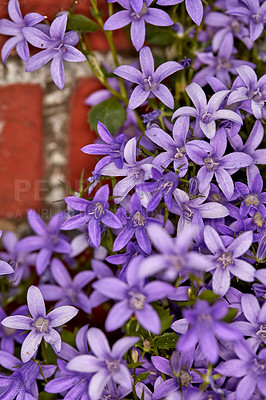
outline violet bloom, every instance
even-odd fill
[[[14,286],[18,286],[22,279],[27,279],[30,274],[30,268],[28,267],[35,265],[36,261],[37,253],[31,253],[23,251],[18,251],[17,249],[19,241],[15,233],[10,231],[6,231],[3,236],[2,242],[7,252],[0,251],[0,258],[5,261],[10,263],[13,269],[14,269],[14,273],[9,275],[7,278]]]
[[[113,346],[111,350],[105,335],[99,328],[90,328],[87,335],[88,342],[91,350],[95,355],[82,355],[72,358],[67,366],[67,369],[74,371],[85,373],[94,373],[94,374],[89,383],[89,396],[91,400],[96,400],[100,399],[105,387],[111,380],[126,387],[131,388],[132,386],[132,378],[125,361],[123,357],[130,348],[139,341],[139,337],[125,337],[117,341]]]
[[[171,378],[164,381],[155,388],[152,400],[158,400],[164,398],[171,393],[175,393],[181,386],[182,391],[185,392],[187,388],[191,388],[191,383],[201,383],[202,379],[198,373],[194,371],[189,371],[193,363],[193,352],[181,352],[181,353],[174,351],[171,356],[170,361],[164,358],[159,356],[152,356],[151,360],[155,367],[161,372],[166,375],[169,375]]]
[[[28,317],[20,315],[16,315],[7,317],[1,322],[5,327],[16,329],[29,330],[31,331],[27,336],[24,341],[21,348],[21,357],[23,362],[27,362],[33,357],[37,350],[43,337],[46,342],[50,344],[57,354],[61,348],[61,338],[58,332],[54,328],[63,325],[71,319],[74,318],[78,311],[75,307],[69,306],[64,306],[56,308],[46,315],[44,300],[40,290],[34,286],[30,286],[27,293],[27,302],[29,311],[32,317]]]
[[[5,63],[13,48],[16,47],[17,52],[20,58],[24,61],[27,62],[30,56],[28,44],[23,33],[22,28],[27,27],[31,27],[38,23],[42,21],[45,17],[37,13],[28,13],[23,19],[21,12],[18,0],[9,0],[8,7],[8,12],[10,17],[12,21],[5,19],[0,19],[0,34],[14,36],[7,40],[3,46],[1,51],[1,55],[3,63]]]
[[[127,219],[126,224],[122,230],[118,235],[114,242],[113,251],[118,251],[125,247],[130,240],[135,235],[136,239],[141,250],[147,254],[151,254],[151,246],[150,242],[146,233],[147,226],[152,223],[156,223],[161,224],[161,221],[148,217],[147,212],[142,206],[139,197],[137,193],[134,193],[131,198],[129,206],[130,208],[130,215]]]
[[[12,400],[16,398],[19,400],[36,400],[38,397],[38,388],[36,380],[42,380],[51,377],[55,371],[56,367],[55,365],[40,365],[36,362],[31,360],[23,364],[18,358],[2,350],[0,352],[0,365],[14,373],[8,376],[0,376],[1,388],[1,399],[6,400]]]
[[[122,227],[122,225],[118,217],[108,210],[109,206],[108,201],[109,193],[109,189],[108,185],[104,185],[97,191],[92,201],[87,200],[82,198],[72,196],[65,198],[66,203],[73,209],[82,212],[75,216],[70,218],[64,222],[61,229],[65,230],[74,229],[84,224],[88,224],[88,230],[89,236],[92,242],[96,247],[100,247],[101,237],[100,222],[112,228],[118,229]]]
[[[1,260],[0,260],[0,276],[3,275],[15,273],[14,272],[13,268],[6,262]],[[0,239],[2,235],[2,231],[0,231]]]
[[[127,282],[123,282],[116,278],[104,278],[94,283],[93,286],[96,290],[114,300],[119,300],[119,302],[115,304],[109,312],[105,324],[106,331],[112,331],[117,329],[126,323],[133,314],[135,314],[138,321],[145,329],[155,334],[160,334],[161,328],[160,318],[153,308],[149,303],[165,298],[173,289],[172,285],[159,281],[155,281],[145,284],[144,283],[144,279],[139,278],[138,273],[140,267],[140,263],[143,258],[139,256],[133,259],[129,264],[126,273]]]
[[[191,311],[188,309],[183,311],[183,315],[188,323],[189,327],[188,331],[180,337],[177,344],[177,348],[181,351],[192,351],[198,342],[200,343],[201,350],[208,361],[212,363],[217,363],[219,351],[216,337],[226,340],[232,341],[239,340],[242,336],[238,330],[225,322],[219,321],[226,316],[228,309],[226,302],[220,301],[211,306],[206,300],[198,300]],[[177,332],[180,332],[180,329],[183,323],[183,320],[178,320],[172,324],[172,329]]]
[[[217,202],[212,201],[204,203],[209,193],[209,187],[207,187],[204,193],[201,193],[200,196],[190,199],[187,193],[180,189],[175,189],[174,193],[175,203],[170,211],[180,216],[177,227],[177,230],[180,231],[186,226],[203,224],[202,218],[206,218],[211,219],[222,218],[230,214],[228,209],[223,205]]]
[[[58,233],[65,218],[65,212],[60,212],[54,215],[49,222],[48,227],[41,218],[33,209],[28,210],[28,220],[31,227],[38,236],[28,236],[19,241],[17,245],[17,252],[26,252],[38,250],[40,249],[36,261],[36,270],[39,276],[45,271],[50,262],[53,252],[64,254],[68,254],[71,253],[72,249],[70,245],[66,240],[66,236]]]
[[[149,202],[146,208],[147,212],[153,211],[159,204],[163,198],[168,209],[172,208],[172,199],[173,193],[176,188],[178,184],[178,175],[170,171],[164,175],[156,169],[154,167],[152,170],[152,175],[154,182],[146,182],[137,186],[136,190],[147,192],[154,192],[152,198]]]
[[[191,272],[192,273],[201,272],[207,270],[209,266],[209,261],[202,255],[194,251],[190,251],[192,241],[198,230],[196,227],[188,227],[182,230],[178,233],[176,238],[172,238],[163,228],[156,225],[151,225],[148,229],[148,234],[154,246],[161,254],[152,255],[146,258],[142,261],[139,273],[141,278],[152,276],[160,272],[164,272],[163,277],[168,280],[172,281],[176,279],[178,275],[186,275]]]
[[[153,158],[151,157],[147,157],[140,161],[136,161],[137,157],[137,139],[132,137],[127,143],[124,150],[124,155],[125,161],[122,169],[117,168],[113,162],[106,166],[101,170],[101,175],[112,176],[126,176],[116,184],[113,189],[113,195],[115,198],[114,202],[118,203],[122,202],[127,195],[136,185],[141,183],[148,179],[152,176],[151,174],[152,166],[151,162]]]
[[[266,396],[265,374],[266,364],[266,349],[263,349],[257,354],[252,350],[244,340],[235,343],[234,350],[238,358],[239,359],[232,359],[222,363],[214,370],[223,375],[238,378],[237,382],[238,382],[236,389],[236,399],[241,400],[250,400],[253,392],[257,389],[261,395]]]
[[[112,136],[103,123],[98,122],[97,126],[97,130],[101,138],[106,144],[99,143],[91,144],[85,146],[80,150],[87,154],[100,155],[107,155],[103,158],[95,165],[94,173],[97,174],[105,166],[112,162],[113,162],[117,168],[123,168],[123,156],[125,144],[125,134],[120,134],[119,136],[115,137]]]
[[[192,116],[196,118],[196,125],[194,128],[198,133],[202,133],[210,139],[214,138],[216,131],[216,126],[215,121],[219,119],[232,121],[237,122],[241,124],[243,123],[241,118],[238,114],[233,111],[226,109],[218,110],[221,104],[230,91],[228,90],[224,90],[217,92],[211,97],[207,104],[206,96],[202,88],[198,84],[194,82],[186,87],[186,91],[189,97],[190,97],[196,108],[190,107],[181,107],[175,111],[172,118],[175,118],[182,115]]]
[[[129,109],[134,109],[140,106],[150,95],[154,95],[168,107],[172,109],[174,108],[174,99],[169,89],[165,85],[161,84],[162,80],[179,70],[183,69],[182,65],[173,61],[169,61],[162,64],[154,71],[154,60],[151,51],[149,47],[144,47],[140,50],[139,59],[142,72],[138,70],[134,67],[125,65],[117,67],[113,72],[115,74],[138,85],[133,91],[129,100]]]
[[[56,306],[57,307],[64,305],[72,305],[76,307],[80,308],[87,313],[91,313],[91,302],[88,296],[82,289],[84,287],[92,280],[96,277],[93,271],[82,271],[76,274],[72,281],[69,273],[61,261],[57,259],[53,259],[51,263],[51,273],[57,285],[51,284],[42,284],[38,286],[41,291],[43,296],[46,301],[57,301]]]
[[[201,166],[201,167],[197,174],[197,177],[199,181],[199,189],[202,193],[206,189],[212,180],[214,175],[220,188],[226,197],[226,198],[230,200],[234,193],[234,184],[230,174],[238,171],[241,168],[249,166],[253,161],[252,157],[242,152],[235,152],[223,156],[227,146],[227,139],[225,130],[221,130],[214,138],[210,140],[210,144],[201,140],[194,140],[186,144],[187,152],[192,161]]]
[[[242,310],[246,320],[236,321],[232,325],[236,327],[243,333],[243,336],[248,337],[247,341],[251,348],[256,352],[261,344],[266,344],[266,303],[265,301],[261,308],[256,296],[246,293],[242,295],[241,300]]]
[[[45,387],[45,391],[49,393],[63,393],[68,392],[64,395],[66,399],[84,400],[88,400],[88,388],[91,377],[93,377],[91,373],[71,371],[72,370],[67,369],[67,362],[73,358],[84,354],[88,354],[87,337],[88,325],[84,325],[86,326],[81,327],[77,333],[75,340],[77,350],[68,344],[63,342],[62,343],[62,347],[57,360],[58,370],[56,374],[54,379],[50,380]]]
[[[145,39],[145,22],[153,25],[160,26],[167,26],[175,24],[167,13],[159,9],[149,7],[153,0],[143,0],[142,8],[139,11],[139,6],[134,7],[130,0],[116,0],[125,10],[120,11],[112,15],[105,23],[103,29],[106,30],[112,30],[119,29],[131,23],[131,37],[132,43],[137,51],[138,51],[143,47]]]
[[[266,24],[266,6],[265,1],[260,5],[260,0],[241,0],[240,6],[236,7],[229,8],[227,12],[229,14],[241,17],[248,20],[249,25],[250,37],[253,42],[262,34],[264,27],[265,22]]]
[[[157,167],[167,168],[169,164],[173,163],[175,171],[180,168],[178,173],[180,177],[184,177],[187,172],[188,168],[188,159],[186,153],[186,139],[189,129],[189,117],[187,116],[183,117],[183,116],[176,120],[173,130],[173,138],[167,133],[158,127],[153,127],[145,131],[145,135],[152,141],[165,150],[164,152],[160,153],[154,159],[152,163]]]
[[[50,36],[47,35],[39,29],[32,27],[27,27],[22,29],[23,34],[29,43],[36,47],[44,50],[32,56],[27,62],[26,67],[26,71],[31,72],[41,67],[51,60],[51,73],[54,83],[61,89],[63,89],[65,80],[63,61],[78,62],[86,60],[86,57],[79,50],[74,47],[79,41],[79,36],[77,32],[71,31],[65,33],[67,22],[67,14],[65,13],[55,18],[50,27]]]
[[[203,8],[202,1],[200,0],[185,0],[185,3],[186,9],[189,15],[194,22],[199,26],[202,20],[203,16]],[[159,5],[165,6],[178,4],[182,2],[184,0],[158,0],[157,3]]]
[[[254,115],[258,119],[263,118],[263,110],[266,100],[266,73],[258,80],[255,71],[250,67],[246,65],[242,65],[235,69],[239,75],[236,79],[234,83],[235,90],[232,91],[228,98],[227,104],[230,105],[239,102],[241,102],[240,108]],[[266,12],[266,5],[265,10]]]
[[[206,226],[204,230],[204,239],[207,247],[213,255],[208,257],[211,265],[209,269],[210,271],[214,270],[212,284],[213,291],[221,296],[225,295],[229,289],[230,286],[231,274],[246,282],[250,282],[254,281],[255,268],[247,262],[238,258],[245,254],[249,249],[253,240],[253,232],[249,231],[241,234],[226,247],[215,229],[210,226]]]
[[[249,180],[248,186],[240,182],[236,182],[235,186],[237,190],[240,194],[243,199],[240,206],[240,213],[241,217],[246,217],[248,214],[253,217],[256,212],[258,212],[262,215],[266,213],[265,207],[263,203],[266,203],[266,192],[262,192],[263,186],[263,181],[261,175],[257,174],[253,179]]]
[[[247,170],[247,176],[249,182],[254,179],[256,175],[260,173],[260,172],[257,166],[259,164],[266,165],[266,148],[261,149],[257,149],[264,137],[264,129],[262,123],[257,119],[254,125],[245,144],[243,144],[243,141],[239,134],[233,137],[229,137],[230,143],[235,151],[240,151],[249,155],[253,158],[253,163],[247,167],[246,172]]]

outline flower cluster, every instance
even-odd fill
[[[50,61],[52,78],[61,90],[64,86],[63,61],[86,61],[104,87],[87,98],[85,103],[92,106],[89,116],[90,125],[100,134],[94,144],[84,144],[81,150],[84,154],[101,156],[90,176],[87,170],[86,190],[82,180],[79,192],[70,191],[65,199],[66,211],[55,214],[50,221],[43,221],[33,209],[28,211],[28,222],[34,234],[18,239],[13,232],[4,232],[0,257],[1,294],[0,363],[0,400],[62,399],[91,400],[121,399],[138,400],[262,400],[266,398],[266,194],[264,187],[266,156],[264,129],[266,113],[266,75],[263,61],[266,15],[266,0],[218,0],[207,5],[202,0],[108,0],[108,15],[102,15],[95,0],[91,0],[92,18],[63,11],[50,24],[41,22],[45,18],[35,12],[22,16],[18,0],[8,0],[8,10],[11,20],[0,19],[0,33],[11,36],[2,48],[2,59],[5,63],[14,46],[26,65],[26,71],[34,71]],[[133,50],[140,53],[132,65],[119,63],[111,32],[129,26]],[[100,64],[90,45],[90,32],[101,29],[108,39],[114,63],[108,66]],[[30,57],[28,43],[42,50]],[[48,314],[44,300],[50,305]],[[38,387],[36,380],[44,380]]]

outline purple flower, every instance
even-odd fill
[[[154,60],[151,51],[148,47],[144,47],[140,50],[139,57],[142,72],[131,66],[119,66],[112,72],[115,74],[138,85],[133,91],[129,100],[129,109],[134,109],[141,105],[150,95],[154,95],[168,107],[172,109],[174,108],[174,99],[171,93],[167,87],[160,82],[170,75],[183,68],[179,63],[173,61],[169,61],[162,64],[154,71]]]
[[[78,312],[77,308],[70,306],[64,306],[56,308],[46,315],[45,305],[42,294],[38,288],[34,286],[30,286],[27,293],[27,302],[29,311],[32,317],[28,317],[20,315],[16,315],[7,317],[1,322],[5,327],[16,329],[29,330],[31,331],[27,336],[24,341],[21,348],[21,355],[22,361],[26,363],[28,361],[33,357],[38,348],[42,338],[51,345],[57,354],[61,348],[61,338],[58,332],[54,328],[63,325],[75,316]]]
[[[69,254],[72,250],[70,244],[66,241],[66,237],[59,233],[62,224],[65,218],[65,212],[60,212],[54,215],[47,226],[41,218],[33,209],[28,210],[28,220],[31,227],[38,236],[29,236],[19,241],[17,245],[17,252],[27,252],[41,249],[36,260],[36,270],[39,276],[45,271],[50,262],[53,252],[65,254]]]
[[[229,360],[220,364],[215,370],[223,375],[238,378],[237,382],[236,395],[236,400],[249,400],[256,389],[264,396],[266,396],[265,374],[266,362],[266,349],[261,350],[257,356],[244,340],[235,343],[234,350],[238,358]]]
[[[91,376],[93,375],[91,373],[81,372],[72,371],[66,368],[68,366],[66,361],[70,361],[73,358],[79,356],[83,354],[88,354],[87,338],[88,325],[85,325],[78,331],[75,339],[77,350],[68,344],[63,342],[62,343],[62,347],[60,352],[57,356],[61,357],[57,359],[57,363],[59,370],[56,374],[55,378],[47,383],[45,387],[45,391],[49,393],[63,393],[67,391],[65,398],[71,398],[77,400],[82,399],[88,399],[88,388]]]
[[[9,35],[14,37],[7,40],[3,46],[1,52],[2,61],[5,63],[13,48],[16,46],[16,49],[19,56],[23,61],[28,61],[30,56],[28,44],[25,38],[22,28],[27,27],[31,27],[38,23],[42,21],[45,17],[37,13],[30,13],[22,17],[20,8],[18,0],[9,0],[8,7],[8,12],[10,17],[12,21],[5,19],[0,19],[0,33],[4,35]]]
[[[163,228],[156,225],[151,225],[148,229],[148,233],[153,245],[161,254],[152,255],[146,258],[142,261],[139,273],[141,278],[152,276],[160,272],[164,271],[163,275],[165,279],[172,281],[176,279],[178,275],[186,275],[190,272],[195,272],[207,270],[210,262],[202,255],[194,251],[189,251],[192,240],[198,230],[196,227],[188,227],[182,230],[178,233],[176,238],[172,238]]]
[[[253,217],[256,212],[258,212],[262,215],[266,213],[265,207],[262,203],[266,203],[266,192],[261,192],[263,188],[263,181],[261,175],[257,174],[253,179],[249,180],[248,186],[241,182],[236,182],[235,186],[237,190],[240,194],[243,200],[240,206],[240,213],[241,217],[246,217],[248,214]]]
[[[25,335],[22,330],[19,330],[8,328],[0,324],[1,349],[2,350],[11,354],[14,354],[15,346],[15,341],[18,343],[22,344],[25,337]],[[21,306],[15,310],[11,315],[15,315],[18,314],[27,316],[27,307],[25,306]],[[1,322],[5,317],[6,319],[7,315],[4,310],[0,307],[0,318]]]
[[[130,240],[135,235],[139,246],[141,250],[147,254],[151,254],[151,246],[150,242],[146,233],[147,226],[152,223],[156,223],[161,224],[160,221],[153,218],[148,217],[146,210],[142,206],[138,194],[134,193],[131,198],[130,203],[130,215],[127,219],[126,224],[115,240],[113,247],[113,251],[118,251],[125,247]]]
[[[179,176],[182,177],[187,173],[188,165],[188,159],[186,155],[186,139],[189,129],[189,117],[187,116],[182,117],[178,118],[174,125],[173,132],[173,138],[167,133],[158,127],[153,127],[144,132],[146,136],[160,147],[164,149],[165,151],[156,156],[152,162],[156,167],[161,168],[159,167],[165,168],[173,162],[174,170],[179,168]]]
[[[13,268],[6,262],[1,260],[0,260],[0,275],[3,275],[15,273],[14,272]],[[2,235],[2,231],[0,231],[0,239]]]
[[[185,5],[188,13],[192,20],[199,26],[201,22],[203,17],[203,8],[202,1],[200,0],[185,0]],[[157,3],[159,5],[165,6],[178,4],[182,2],[184,0],[158,0]]]
[[[236,122],[242,124],[242,120],[240,116],[234,112],[230,110],[218,110],[221,104],[230,91],[228,90],[223,90],[218,92],[213,95],[207,103],[206,95],[203,90],[198,84],[194,82],[186,87],[186,91],[189,97],[190,97],[196,108],[190,107],[182,107],[176,110],[173,115],[173,118],[183,115],[192,116],[196,118],[196,125],[195,129],[199,132],[201,132],[210,139],[214,137],[216,132],[216,126],[215,121],[218,119],[224,119]]]
[[[151,176],[152,164],[151,165],[152,157],[147,157],[140,161],[136,161],[137,155],[137,139],[132,137],[127,143],[124,150],[124,156],[126,161],[124,164],[122,169],[117,168],[113,162],[103,168],[101,171],[101,175],[114,176],[126,176],[117,183],[113,189],[113,195],[115,198],[114,202],[118,203],[122,202],[129,192],[132,189],[138,184],[139,184],[152,177]]]
[[[220,188],[226,197],[226,198],[230,200],[234,193],[234,185],[231,174],[237,171],[241,168],[246,167],[251,164],[253,161],[252,157],[242,152],[235,152],[223,156],[227,146],[227,140],[225,130],[221,130],[214,138],[210,140],[210,144],[200,140],[194,140],[186,144],[187,152],[192,161],[201,166],[201,167],[197,174],[197,177],[199,181],[199,189],[202,193],[208,187],[214,175]]]
[[[31,360],[22,364],[21,360],[10,354],[4,351],[0,351],[0,365],[9,370],[14,372],[9,376],[0,376],[1,386],[1,399],[6,400],[11,400],[15,398],[18,400],[34,400],[38,398],[38,387],[36,381],[44,378],[47,379],[55,372],[56,366],[54,365],[43,365],[40,367],[38,363]]]
[[[248,20],[249,24],[250,37],[253,42],[262,34],[264,27],[265,22],[266,24],[266,5],[265,1],[260,5],[260,0],[242,0],[239,6],[230,8],[227,12],[229,14],[241,17]]]
[[[43,284],[38,286],[41,291],[45,300],[48,301],[53,301],[57,300],[56,307],[64,305],[72,305],[76,307],[80,308],[87,313],[91,313],[91,302],[86,293],[81,289],[85,286],[92,280],[95,278],[95,274],[91,271],[83,271],[76,274],[72,281],[69,273],[63,264],[60,260],[54,258],[51,263],[51,273],[57,285],[51,284]]]
[[[22,29],[23,34],[29,43],[38,48],[46,49],[32,56],[27,62],[26,67],[26,71],[31,72],[41,67],[52,59],[51,68],[51,73],[54,83],[61,89],[63,89],[65,80],[63,61],[78,62],[86,60],[85,56],[78,50],[74,46],[78,43],[79,39],[78,33],[74,31],[65,32],[67,23],[67,14],[65,13],[55,18],[50,27],[50,36],[47,35],[39,29],[32,27],[27,27]]]
[[[263,111],[264,105],[266,101],[266,73],[258,80],[255,71],[250,67],[246,65],[243,65],[236,68],[236,70],[239,76],[234,83],[235,90],[232,91],[228,98],[228,106],[237,102],[241,102],[240,108],[241,108],[252,114],[258,119],[263,118]],[[266,12],[266,6],[265,9]]]
[[[209,269],[210,271],[214,270],[212,284],[213,291],[222,296],[226,294],[230,286],[231,274],[246,282],[250,282],[254,281],[255,268],[247,262],[238,258],[249,250],[253,240],[253,233],[250,231],[243,233],[236,238],[232,240],[230,244],[226,247],[215,229],[210,226],[206,226],[204,230],[204,239],[207,247],[214,256],[208,256],[211,264]]]
[[[125,337],[117,341],[113,346],[111,351],[107,338],[100,329],[94,328],[90,328],[87,336],[90,347],[92,351],[95,355],[81,355],[73,358],[67,365],[67,369],[74,371],[85,373],[94,373],[89,385],[89,395],[91,400],[97,400],[101,398],[105,385],[109,383],[112,380],[125,387],[131,388],[132,384],[131,375],[123,358],[124,354],[135,344],[139,341],[139,337]]]
[[[161,329],[160,318],[153,308],[149,303],[163,298],[173,291],[173,287],[167,283],[159,281],[155,281],[145,284],[144,283],[144,279],[139,278],[138,273],[142,257],[137,255],[129,264],[126,273],[126,278],[127,282],[123,282],[116,278],[105,278],[100,280],[93,284],[93,287],[102,294],[107,295],[110,299],[119,300],[119,302],[114,305],[108,314],[105,325],[107,331],[113,331],[120,327],[134,314],[135,314],[139,323],[147,330],[158,335]]]
[[[153,110],[153,111],[146,114],[141,115],[142,119],[143,117],[143,121],[146,125],[147,129],[149,129],[151,125],[151,123],[155,120],[161,115],[161,111],[159,110]]]
[[[227,314],[228,308],[225,301],[220,301],[211,306],[210,306],[208,302],[204,300],[198,300],[192,310],[184,310],[183,315],[190,326],[187,332],[179,338],[177,345],[178,349],[183,352],[190,351],[195,348],[195,345],[199,342],[203,353],[207,360],[212,363],[216,363],[218,359],[218,345],[216,337],[226,340],[237,340],[242,337],[239,331],[228,324],[220,321]],[[172,324],[172,329],[179,333],[182,320],[178,320]]]
[[[100,155],[107,155],[99,161],[95,167],[94,174],[96,174],[105,166],[112,162],[113,162],[117,168],[123,168],[123,156],[125,144],[125,134],[122,134],[116,137],[112,136],[103,123],[98,122],[97,126],[97,130],[101,138],[106,144],[91,144],[84,147],[80,150],[87,154]]]
[[[130,29],[132,43],[138,52],[143,46],[145,39],[145,22],[158,26],[168,26],[174,24],[174,23],[167,13],[159,9],[149,7],[153,0],[143,0],[142,6],[140,10],[139,4],[133,4],[128,0],[116,0],[126,10],[120,11],[108,18],[104,25],[103,30],[113,30],[121,28],[131,23],[131,31]]]
[[[108,210],[109,206],[108,201],[109,193],[109,189],[108,185],[104,185],[97,191],[92,201],[77,197],[69,197],[65,198],[66,203],[73,209],[82,212],[75,216],[70,218],[64,222],[61,228],[62,230],[74,229],[80,226],[88,223],[88,230],[89,236],[92,242],[96,247],[100,247],[101,237],[100,222],[112,228],[118,229],[122,227],[122,225],[118,217]]]
[[[242,295],[241,300],[242,310],[246,320],[236,321],[232,324],[236,327],[242,332],[245,337],[250,337],[247,341],[251,348],[256,352],[259,347],[261,343],[266,344],[266,303],[264,303],[261,308],[256,296],[246,293]]]

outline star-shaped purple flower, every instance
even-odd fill
[[[186,9],[189,15],[194,22],[199,26],[202,20],[203,16],[203,8],[202,1],[200,0],[185,0],[185,3]],[[166,6],[171,5],[175,5],[180,3],[184,1],[182,0],[158,0],[157,3],[159,5]]]
[[[22,361],[26,363],[28,361],[33,357],[41,342],[42,338],[51,345],[57,354],[61,348],[61,338],[58,332],[54,328],[63,325],[71,319],[74,318],[78,311],[75,307],[69,306],[62,306],[53,310],[46,315],[46,311],[43,297],[40,290],[34,286],[30,286],[27,293],[27,302],[29,311],[32,317],[28,317],[20,315],[16,315],[7,317],[1,322],[5,327],[16,329],[29,330],[31,331],[27,336],[24,341],[21,348],[21,355]]]
[[[172,60],[162,64],[154,71],[154,60],[151,51],[148,47],[143,47],[139,54],[140,64],[142,71],[140,71],[134,67],[130,66],[119,66],[112,72],[115,74],[138,85],[133,91],[129,100],[129,109],[134,109],[138,107],[151,95],[155,96],[167,106],[172,109],[174,108],[174,99],[171,93],[167,87],[160,82],[164,79],[179,70],[183,69],[182,65]]]
[[[22,32],[28,42],[36,47],[44,50],[32,56],[27,62],[26,67],[26,71],[30,72],[40,68],[52,59],[51,68],[51,73],[54,83],[61,89],[63,89],[65,80],[63,61],[78,62],[86,60],[85,56],[77,49],[74,46],[78,43],[79,39],[78,33],[74,31],[65,32],[67,23],[67,14],[65,13],[55,18],[50,27],[49,36],[37,28],[31,27],[23,28]]]
[[[109,17],[105,23],[103,29],[106,30],[113,30],[121,28],[131,23],[131,39],[133,44],[138,52],[143,46],[145,39],[145,22],[153,25],[160,26],[167,26],[175,24],[167,13],[159,9],[149,7],[153,0],[143,0],[142,5],[140,10],[140,4],[135,4],[141,2],[133,2],[129,0],[116,0],[120,5],[126,9],[118,12]]]
[[[37,13],[28,13],[23,19],[21,12],[18,0],[9,0],[8,7],[8,12],[10,17],[12,21],[5,19],[0,19],[0,34],[13,36],[12,38],[8,39],[2,48],[1,53],[2,61],[5,63],[13,48],[16,47],[17,52],[20,58],[24,61],[27,62],[30,56],[28,44],[23,32],[22,28],[27,27],[31,27],[38,23],[42,21],[45,17]]]

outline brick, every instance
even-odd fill
[[[88,114],[90,107],[84,104],[84,100],[92,93],[102,87],[98,80],[94,78],[89,78],[80,80],[71,96],[70,103],[69,135],[69,152],[67,176],[67,181],[73,189],[78,190],[78,184],[83,168],[85,173],[83,178],[88,178],[93,170],[96,162],[96,156],[84,154],[80,149],[84,146],[93,143],[96,137],[97,137],[95,131],[92,131],[88,122]]]
[[[0,171],[1,180],[0,203],[0,217],[17,218],[26,215],[26,209],[31,208],[39,209],[42,203],[41,199],[42,191],[42,144],[43,140],[42,123],[42,90],[39,85],[25,84],[18,84],[5,87],[0,87]]]

